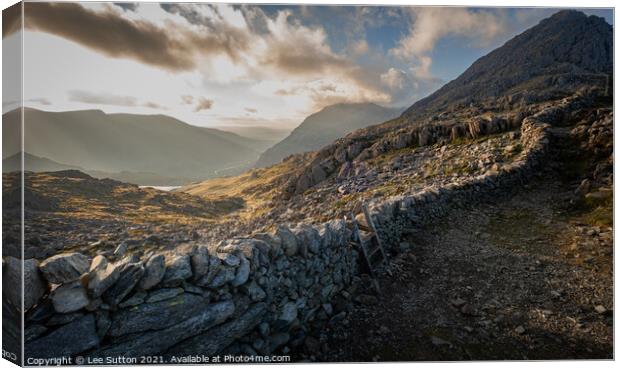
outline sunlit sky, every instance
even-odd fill
[[[276,6],[133,3],[98,3],[66,4],[31,3],[26,6],[26,30],[24,34],[24,93],[27,106],[54,111],[96,109],[112,112],[171,115],[191,124],[203,126],[265,126],[290,129],[297,125],[308,115],[328,105],[340,102],[373,102],[386,106],[408,106],[460,74],[475,60],[558,10],[537,8],[498,8],[380,7]],[[583,12],[604,17],[612,25],[612,11],[597,9]],[[18,41],[18,33],[3,39],[7,45]],[[11,103],[2,105],[4,112],[11,108]]]

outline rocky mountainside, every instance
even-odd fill
[[[254,167],[263,167],[272,165],[293,154],[317,150],[337,139],[342,137],[351,132],[364,127],[382,122],[396,117],[403,110],[396,108],[387,108],[371,103],[360,103],[356,104],[338,104],[325,107],[320,111],[309,116],[287,137],[261,154]]]
[[[96,110],[61,112],[49,112],[26,108],[24,114],[26,153],[57,162],[70,167],[79,167],[93,172],[116,173],[125,172],[124,178],[132,179],[128,173],[135,173],[138,180],[147,176],[176,177],[191,181],[215,176],[217,171],[251,164],[258,156],[259,150],[264,149],[264,142],[250,139],[231,133],[218,130],[193,126],[164,115],[107,114]],[[3,115],[3,158],[8,158],[19,151],[18,115],[13,111]]]
[[[504,96],[511,101],[522,99],[529,101],[543,97],[543,93],[560,93],[564,90],[573,90],[582,83],[582,79],[598,78],[603,80],[612,73],[613,63],[613,28],[602,18],[595,16],[586,16],[583,12],[564,9],[510,40],[504,45],[478,60],[456,79],[448,83],[434,93],[410,106],[403,114],[408,121],[454,107],[467,106],[473,103],[481,103],[488,99]]]
[[[453,141],[464,137],[475,138],[481,134],[504,131],[518,126],[524,117],[532,113],[533,106],[570,96],[576,92],[597,89],[604,93],[609,93],[610,69],[613,60],[611,27],[601,18],[573,11],[561,11],[509,41],[503,46],[476,61],[471,67],[454,81],[449,83],[432,95],[411,106],[400,117],[381,124],[358,130],[312,154],[307,156],[294,174],[290,176],[282,191],[285,198],[300,194],[333,175],[342,177],[357,170],[366,160],[413,145],[425,146],[433,143]]]

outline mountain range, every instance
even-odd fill
[[[78,169],[108,177],[122,177],[138,184],[145,184],[143,178],[151,179],[171,185],[170,180],[180,183],[217,176],[219,171],[249,166],[257,159],[259,152],[265,149],[269,142],[247,138],[233,133],[190,125],[168,116],[160,115],[110,114],[97,110],[51,112],[25,108],[24,113],[26,165],[35,171],[67,167]],[[4,172],[20,164],[16,155],[20,152],[19,113],[15,110],[3,115],[3,154]]]

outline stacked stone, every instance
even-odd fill
[[[343,316],[333,316],[332,300],[337,297],[351,297],[346,289],[358,275],[358,251],[350,244],[351,234],[343,220],[335,220],[319,225],[299,224],[291,229],[281,224],[274,233],[259,233],[251,237],[230,239],[213,245],[191,244],[175,252],[148,254],[144,257],[128,256],[113,262],[100,254],[91,260],[79,253],[65,253],[48,258],[39,265],[33,258],[24,262],[8,257],[3,260],[3,274],[17,285],[23,271],[27,286],[23,293],[26,312],[26,356],[39,357],[70,356],[80,354],[100,357],[113,355],[140,356],[157,354],[180,355],[194,353],[215,354],[230,346],[236,347],[239,352],[265,355],[302,344],[311,323],[337,320]],[[468,178],[440,187],[431,186],[411,196],[398,196],[370,203],[370,212],[387,247],[398,246],[402,233],[408,228],[419,226],[441,215],[452,206],[462,204],[526,179],[543,160],[549,145],[550,128],[582,105],[581,95],[551,105],[521,121],[520,139],[523,150],[513,162],[472,178]],[[16,288],[6,293],[14,307],[20,304],[20,289]],[[347,160],[361,152],[362,145],[342,155]],[[118,248],[114,255],[121,258],[126,250]],[[405,143],[390,141],[397,147]]]
[[[431,186],[411,196],[398,196],[370,204],[371,215],[378,226],[380,235],[388,247],[395,250],[399,246],[399,242],[405,229],[410,229],[421,226],[438,217],[443,215],[451,206],[464,204],[478,198],[482,195],[487,195],[496,189],[507,188],[528,178],[539,167],[548,151],[550,140],[550,130],[553,124],[556,124],[584,104],[580,95],[575,97],[563,99],[560,103],[553,104],[537,113],[524,119],[521,125],[520,141],[524,148],[515,161],[502,167],[498,170],[490,170],[483,174],[473,178],[453,183],[443,187],[435,187]]]
[[[331,319],[330,300],[345,291],[357,273],[358,253],[350,244],[351,234],[343,220],[335,220],[316,227],[302,223],[291,229],[281,225],[274,234],[260,233],[252,237],[230,239],[215,245],[191,244],[176,252],[148,254],[142,259],[131,255],[114,262],[99,254],[91,260],[79,253],[65,253],[48,258],[39,265],[28,260],[29,287],[26,322],[26,356],[45,357],[83,355],[98,357],[123,355],[136,357],[145,355],[194,353],[215,354],[243,337],[253,335],[257,343],[254,349],[262,354],[268,354],[291,343],[302,344],[310,322]],[[5,270],[22,267],[17,259],[10,267],[5,264]]]

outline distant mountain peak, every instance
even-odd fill
[[[317,112],[310,115],[286,138],[264,152],[257,161],[255,167],[262,167],[277,163],[292,154],[317,150],[342,137],[353,131],[397,117],[403,108],[389,108],[368,102],[362,103],[340,103],[327,106]]]
[[[592,78],[591,74],[611,74],[613,67],[613,29],[604,19],[596,16],[588,16],[577,10],[562,10],[543,20],[538,24],[513,38],[500,47],[474,62],[464,73],[429,96],[415,103],[402,114],[406,117],[415,118],[443,110],[454,104],[466,104],[480,102],[484,100],[521,92],[525,94],[535,91],[539,93],[562,92],[562,90],[573,90],[583,77]],[[563,75],[569,78],[554,78]]]

